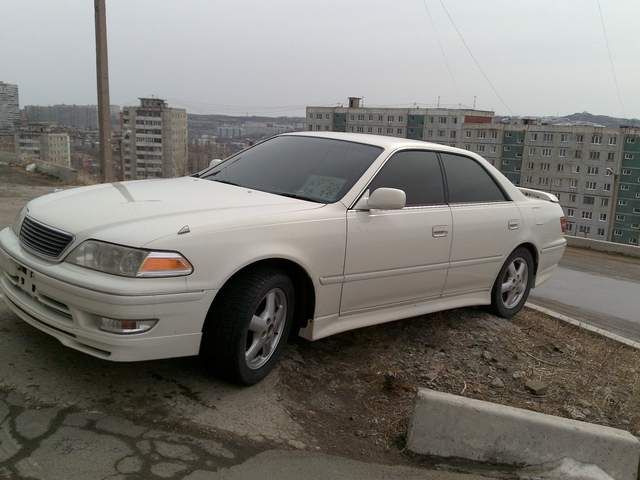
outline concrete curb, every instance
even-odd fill
[[[565,235],[568,247],[583,248],[608,253],[612,253],[639,258],[640,258],[640,246],[630,245],[600,240],[583,238],[581,237]]]
[[[640,350],[640,343],[629,339],[582,321],[576,319],[539,305],[527,302],[524,306],[531,309],[545,314],[551,317],[592,332],[596,333],[605,337],[639,350]]]
[[[426,389],[419,389],[416,399],[415,410],[410,422],[407,444],[410,451],[420,454],[522,466],[536,465],[568,458],[587,464],[595,465],[617,480],[637,480],[638,468],[640,460],[640,441],[628,432],[608,427],[558,417]]]

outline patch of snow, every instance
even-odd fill
[[[570,458],[564,458],[559,461],[546,463],[523,469],[517,476],[522,480],[616,480],[596,465],[579,462]]]

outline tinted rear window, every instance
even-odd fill
[[[508,200],[491,175],[476,161],[468,157],[460,155],[441,153],[441,157],[444,164],[449,192],[449,203],[465,203],[498,202]]]

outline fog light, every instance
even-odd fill
[[[118,334],[132,334],[145,332],[149,330],[157,323],[157,319],[139,320],[128,320],[114,319],[102,317],[99,326],[100,330]]]

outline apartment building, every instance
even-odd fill
[[[636,245],[640,244],[640,128],[622,128],[620,141],[621,145],[621,153],[620,170],[614,197],[615,201],[615,214],[612,241]]]
[[[535,118],[498,121],[492,112],[468,109],[411,109],[362,107],[357,97],[351,97],[349,107],[306,107],[307,129],[317,131],[342,131],[378,134],[417,139],[458,147],[478,153],[498,168],[516,185],[547,191],[557,195],[568,219],[569,234],[583,237],[636,245],[640,242],[640,129],[622,128],[607,128],[596,125],[578,125],[546,124]]]
[[[186,110],[169,107],[164,100],[156,98],[140,98],[140,106],[123,107],[121,124],[122,134],[122,159],[125,179],[141,179],[159,177],[173,177],[188,174],[187,129],[187,117]]]
[[[20,118],[18,86],[0,81],[0,133],[13,133],[19,124]]]
[[[51,126],[45,123],[34,123],[21,127],[15,135],[15,143],[18,153],[24,160],[31,161],[40,161],[68,167],[71,165],[70,143],[69,134],[52,131]]]

